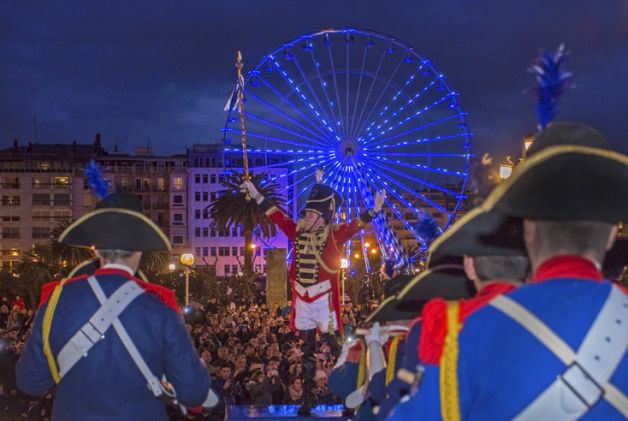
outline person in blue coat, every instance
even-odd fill
[[[60,235],[59,242],[75,246],[93,246],[101,268],[72,278],[44,285],[39,309],[25,350],[16,367],[17,386],[26,394],[41,396],[56,385],[52,417],[57,420],[167,420],[165,400],[176,400],[184,407],[214,406],[218,401],[211,389],[208,370],[203,366],[189,336],[172,291],[135,277],[143,251],[170,250],[169,241],[154,223],[144,216],[139,198],[133,195],[114,193],[100,200],[95,211],[77,220]],[[101,324],[107,317],[93,318],[100,308],[112,309],[115,303],[106,300],[116,293],[117,301],[124,302],[123,293],[134,296],[108,326]],[[135,349],[135,357],[129,349]]]
[[[441,364],[441,374],[426,372],[418,393],[409,401],[394,410],[394,420],[420,412],[425,419],[489,419],[622,420],[628,418],[628,360],[625,353],[628,348],[628,300],[625,290],[602,278],[601,269],[605,254],[612,246],[617,236],[617,222],[626,220],[628,205],[628,157],[599,146],[605,144],[601,135],[585,125],[573,123],[554,123],[537,137],[530,158],[487,198],[482,206],[485,210],[523,218],[523,233],[533,272],[530,284],[494,299],[467,319],[458,338],[452,337],[443,351],[447,369]]]

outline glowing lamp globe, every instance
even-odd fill
[[[185,265],[186,266],[192,266],[194,263],[194,258],[193,254],[189,253],[185,253],[181,255],[180,260],[181,264]]]

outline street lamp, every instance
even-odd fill
[[[499,169],[499,176],[502,181],[503,181],[509,178],[512,173],[514,165],[514,164],[510,156],[506,156],[505,160],[500,164]]]
[[[168,269],[171,271],[174,271],[176,267],[175,263],[171,263],[168,265]]]
[[[340,260],[341,276],[341,303],[343,307],[345,304],[345,286],[346,274],[346,270],[349,266],[349,260],[345,258],[341,258]]]
[[[180,263],[184,266],[185,284],[185,306],[187,307],[189,304],[189,278],[191,271],[190,267],[194,265],[194,255],[190,253],[183,253],[180,258]]]

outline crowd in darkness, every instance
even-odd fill
[[[228,405],[244,405],[301,404],[303,399],[303,379],[304,371],[301,348],[302,342],[289,326],[290,306],[282,308],[275,304],[270,310],[263,304],[256,303],[219,305],[213,299],[203,304],[194,304],[185,311],[186,324],[200,357],[211,374],[214,387]],[[6,317],[2,316],[0,328],[0,420],[49,420],[54,390],[37,399],[24,395],[15,387],[15,365],[28,337],[32,312],[19,310],[24,316],[20,323],[8,324],[13,308]],[[338,400],[328,389],[327,380],[335,364],[335,359],[325,341],[319,341],[316,355],[315,384],[314,391],[320,404],[336,404]],[[342,309],[346,335],[368,316],[369,309],[349,305]],[[222,419],[225,407],[184,416],[173,406],[168,409],[171,420],[201,420]]]

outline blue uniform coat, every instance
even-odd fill
[[[54,420],[167,420],[165,404],[154,397],[142,375],[115,332],[112,326],[105,335],[62,379],[56,390],[52,414]],[[211,385],[208,370],[202,365],[179,313],[166,305],[159,297],[147,291],[133,301],[122,313],[119,318],[152,372],[159,379],[164,373],[177,392],[180,403],[190,407],[202,405],[207,396]],[[53,355],[57,356],[61,349],[98,309],[100,304],[83,276],[67,282],[64,286],[55,311],[51,329],[50,340]],[[27,394],[36,396],[41,395],[51,388],[54,384],[43,349],[42,324],[47,302],[37,312],[32,332],[23,355],[17,364],[16,373],[18,387]],[[141,280],[133,278],[123,270],[101,269],[95,272],[97,279],[107,297],[131,278],[141,284]]]

